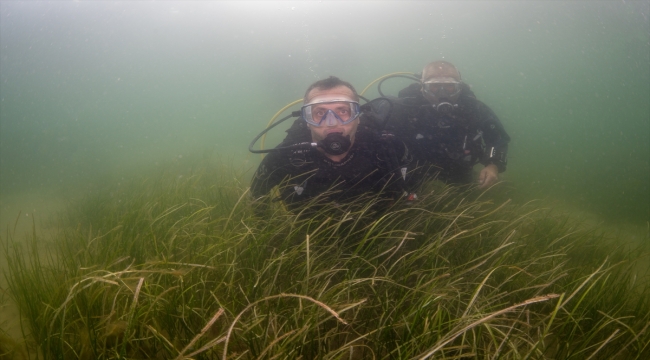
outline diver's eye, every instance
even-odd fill
[[[452,94],[450,93],[455,93],[456,89],[456,88],[455,84],[444,84],[443,87],[445,91],[446,92]]]
[[[347,107],[340,107],[336,109],[336,114],[344,121],[350,118],[350,109]]]
[[[441,87],[439,84],[430,84],[429,87],[429,91],[433,93],[438,93],[440,91]]]
[[[321,118],[326,115],[327,111],[326,109],[321,108],[317,108],[313,113],[314,116],[318,118]]]

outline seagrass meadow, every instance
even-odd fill
[[[2,250],[8,264],[8,288],[20,311],[24,340],[2,338],[2,356],[19,359],[435,359],[645,359],[650,353],[650,298],[647,275],[647,248],[625,244],[533,203],[513,205],[498,185],[485,192],[430,182],[414,204],[393,203],[383,213],[373,213],[375,198],[364,198],[351,205],[311,204],[303,212],[289,213],[276,202],[262,212],[254,210],[243,175],[213,159],[201,159],[188,168],[168,164],[156,173],[140,176],[71,204],[57,220],[56,230],[48,239],[34,232],[29,240],[17,241],[10,230],[2,236]]]

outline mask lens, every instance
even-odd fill
[[[438,95],[438,94],[451,96],[457,93],[459,89],[458,83],[428,83],[426,85],[428,92]]]
[[[445,84],[441,84],[444,91],[448,93],[449,94],[454,94],[457,90],[457,84],[453,83],[447,83]]]
[[[360,105],[356,102],[338,101],[336,102],[325,102],[313,104],[308,104],[302,107],[301,111],[302,111],[303,118],[306,122],[315,126],[334,126],[338,124],[343,125],[350,123],[360,115]]]

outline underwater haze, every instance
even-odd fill
[[[51,214],[70,200],[168,162],[182,162],[198,154],[218,155],[252,174],[260,158],[249,154],[246,146],[280,108],[303,95],[304,90],[315,80],[334,75],[351,82],[359,91],[379,76],[399,71],[419,72],[426,63],[442,58],[455,63],[478,97],[496,112],[512,138],[508,171],[502,175],[517,200],[547,199],[607,221],[647,228],[650,202],[650,42],[648,1],[469,1],[249,2],[245,1],[121,2],[97,1],[1,1],[0,6],[0,220],[4,229],[17,218]],[[386,81],[384,91],[394,94],[409,83],[404,78]],[[266,141],[267,147],[277,144],[284,132],[273,130]],[[378,97],[375,87],[365,96]]]

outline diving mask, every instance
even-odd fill
[[[316,126],[328,126],[345,125],[350,123],[359,117],[361,113],[359,103],[345,98],[320,98],[316,97],[311,103],[302,106],[301,110],[302,118],[309,124]]]
[[[427,94],[441,98],[447,97],[448,98],[452,98],[458,95],[461,91],[461,83],[452,78],[448,78],[434,78],[426,81],[422,84],[424,90]]]

